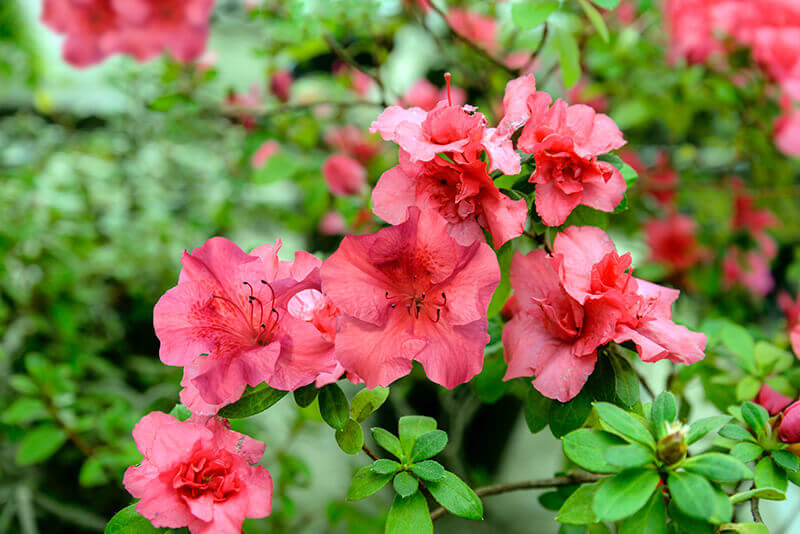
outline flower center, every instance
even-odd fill
[[[394,293],[386,289],[385,296],[386,300],[390,302],[391,309],[405,309],[410,317],[417,319],[421,317],[426,318],[435,323],[439,322],[443,310],[446,311],[447,301],[446,293],[443,290],[436,295],[417,287],[417,277],[415,274],[412,279],[411,289]]]
[[[273,287],[266,280],[260,280],[260,283],[270,290],[270,304],[265,314],[265,304],[255,293],[253,285],[246,280],[241,283],[249,289],[249,295],[245,295],[246,304],[245,309],[227,297],[214,294],[212,298],[217,299],[233,308],[249,328],[252,334],[254,343],[258,345],[267,345],[278,324],[280,316],[275,307],[276,296]]]
[[[236,473],[231,471],[232,461],[228,454],[224,453],[210,454],[205,454],[201,452],[191,460],[180,465],[173,479],[173,487],[177,489],[179,493],[188,498],[195,499],[210,493],[216,502],[224,501],[237,493],[240,489],[241,485]]]

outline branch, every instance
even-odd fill
[[[595,482],[604,478],[607,475],[601,475],[582,472],[576,472],[569,475],[551,478],[524,481],[508,483],[502,483],[476,488],[475,493],[480,497],[485,497],[522,490],[535,489],[541,489],[565,486],[583,483]],[[435,520],[449,513],[445,508],[441,507],[431,513],[431,519]]]
[[[509,67],[501,60],[494,56],[482,47],[459,33],[452,28],[445,12],[433,2],[429,2],[431,7],[445,22],[449,31],[455,38],[468,46],[492,63],[503,70],[511,76],[516,76],[520,73],[518,71]]]
[[[543,48],[548,36],[549,26],[545,20],[544,27],[542,37],[537,47],[531,55],[529,59],[524,66],[520,69],[520,73],[523,73],[530,69]]]
[[[334,53],[343,61],[353,68],[363,73],[373,79],[379,87],[381,94],[381,100],[384,106],[389,106],[385,99],[386,93],[386,89],[377,69],[372,69],[360,64],[329,34],[324,34],[323,38]]]
[[[760,512],[760,501],[758,497],[752,497],[750,503],[752,516],[754,521],[763,524],[764,522]],[[755,488],[755,483],[753,483],[752,488]]]
[[[319,101],[304,103],[284,105],[261,111],[249,112],[254,114],[257,118],[267,118],[274,115],[298,111],[303,111],[312,109],[318,106],[328,106],[340,109],[345,109],[353,107],[365,106],[384,107],[382,103],[357,100],[358,101]],[[243,110],[240,112],[246,114],[249,110]]]
[[[374,454],[366,444],[362,445],[362,449],[372,460],[376,461],[380,459],[377,455]]]

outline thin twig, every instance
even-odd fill
[[[524,66],[520,70],[521,73],[524,73],[530,69],[533,65],[536,59],[543,48],[548,36],[549,26],[547,22],[545,22],[542,36],[540,41],[536,48]]]
[[[754,521],[763,524],[764,522],[760,512],[760,502],[759,498],[754,496],[751,499],[750,503],[752,516]],[[755,484],[754,482],[751,489],[755,489]]]
[[[502,483],[476,488],[475,493],[480,497],[486,497],[516,491],[534,489],[541,489],[565,486],[582,483],[586,483],[595,482],[604,478],[606,476],[596,474],[581,472],[576,472],[566,476],[508,483]],[[431,519],[435,520],[448,513],[445,508],[441,507],[431,513]]]
[[[516,76],[518,71],[509,67],[502,60],[497,58],[485,49],[453,29],[449,21],[446,13],[433,2],[429,2],[432,8],[445,22],[451,34],[458,40],[465,44],[469,47],[498,67],[502,69],[512,76]]]
[[[374,454],[366,444],[362,444],[362,449],[372,460],[376,461],[380,459],[377,455]]]
[[[329,34],[324,34],[323,38],[334,53],[343,61],[353,68],[363,73],[373,79],[379,87],[381,95],[381,101],[385,108],[388,104],[385,99],[386,95],[386,88],[377,69],[372,69],[360,64]]]

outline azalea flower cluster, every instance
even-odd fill
[[[673,57],[683,57],[692,62],[704,62],[713,54],[725,51],[725,39],[731,39],[738,44],[750,48],[754,59],[772,79],[776,81],[785,96],[780,100],[785,112],[775,125],[776,145],[786,154],[800,156],[800,112],[796,107],[800,101],[800,4],[794,0],[665,0],[665,14],[671,33],[671,53]]]
[[[77,67],[86,67],[96,64],[113,54],[125,54],[133,56],[139,61],[146,61],[154,58],[164,52],[168,52],[175,60],[183,62],[193,61],[203,54],[208,36],[209,18],[216,0],[43,0],[42,22],[55,31],[66,36],[61,50],[65,61]]]
[[[546,225],[561,225],[579,203],[613,212],[627,186],[617,168],[596,157],[623,145],[622,134],[610,118],[585,105],[571,105],[536,90],[532,74],[509,81],[503,101],[504,115],[495,128],[472,106],[453,103],[450,92],[431,109],[388,107],[372,125],[372,131],[399,145],[399,164],[383,173],[372,195],[375,214],[392,225],[369,235],[348,235],[325,262],[302,250],[290,261],[279,260],[280,240],[246,252],[220,236],[183,255],[179,283],[163,295],[153,310],[162,363],[183,368],[181,401],[194,415],[185,423],[157,413],[146,416],[133,433],[145,460],[126,474],[125,487],[141,500],[136,509],[158,526],[189,526],[192,532],[235,532],[243,518],[267,515],[271,486],[268,471],[250,465],[259,459],[264,445],[232,432],[218,410],[240,399],[246,388],[264,384],[288,392],[313,383],[318,388],[345,377],[368,388],[387,386],[411,371],[414,360],[420,363],[429,379],[449,389],[468,381],[481,371],[488,335],[488,305],[502,277],[497,257],[487,240],[497,248],[524,233],[529,208],[525,199],[513,200],[498,189],[492,175],[522,173],[521,153],[531,154],[537,168],[529,178],[536,188],[536,210]],[[597,227],[570,227],[557,235],[551,254],[540,248],[525,256],[517,253],[510,270],[518,310],[503,332],[508,368],[507,379],[526,375],[544,395],[566,402],[579,392],[593,368],[601,348],[611,342],[633,341],[644,361],[668,359],[688,365],[702,358],[706,338],[672,322],[670,308],[680,292],[633,278],[630,254],[619,255],[609,237]],[[352,155],[329,158],[322,169],[332,187],[350,195],[366,185],[353,165],[375,154],[349,129],[329,131],[329,143]]]

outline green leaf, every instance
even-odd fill
[[[320,389],[319,394],[319,403],[320,413],[324,421],[334,429],[343,430],[349,419],[349,408],[347,399],[344,393],[338,385],[334,383],[327,385]]]
[[[720,525],[719,532],[735,532],[741,534],[770,534],[769,529],[762,523],[725,523],[727,524]]]
[[[761,376],[772,374],[780,373],[791,367],[794,359],[791,354],[771,344],[764,341],[758,341],[755,343],[754,354],[757,367]]]
[[[169,414],[177,419],[182,422],[190,418],[192,414],[190,410],[183,404],[180,403],[175,405],[169,413]]]
[[[393,484],[396,493],[402,497],[408,497],[417,491],[419,486],[418,479],[406,471],[402,471],[394,477]]]
[[[655,491],[643,508],[620,523],[617,534],[666,534],[667,530],[666,506],[662,492]]]
[[[717,416],[713,416],[700,419],[689,425],[689,430],[686,441],[688,445],[690,445],[701,439],[711,432],[715,430],[730,421],[731,417],[726,415],[721,415]]]
[[[658,439],[664,437],[666,429],[665,423],[673,423],[677,415],[677,404],[674,396],[670,391],[665,391],[654,400],[649,413],[649,420],[653,431],[655,432]]]
[[[551,399],[545,397],[534,388],[530,388],[527,395],[524,407],[524,412],[525,420],[530,431],[535,434],[541,431],[548,425],[550,409],[552,403]]]
[[[29,397],[20,397],[4,410],[0,419],[4,423],[10,425],[17,425],[48,417],[48,414],[44,404],[40,399]]]
[[[410,470],[424,481],[433,482],[438,481],[442,479],[445,471],[442,465],[436,461],[432,460],[426,460],[410,465]]]
[[[768,422],[769,418],[769,414],[766,409],[759,405],[749,401],[743,403],[742,408],[742,416],[749,427],[754,430],[759,434],[763,433]]]
[[[740,361],[742,368],[749,372],[756,372],[754,349],[754,340],[750,333],[743,327],[732,323],[726,323],[721,330],[719,335],[722,342],[732,351],[740,357]]]
[[[356,394],[351,401],[350,412],[353,419],[361,424],[384,403],[388,397],[390,391],[389,388],[377,387],[371,390],[367,389],[363,389]]]
[[[682,467],[688,471],[718,482],[736,482],[742,479],[752,479],[753,475],[749,468],[741,461],[734,457],[716,452],[711,452],[688,458],[683,462]]]
[[[347,493],[347,501],[356,501],[361,500],[375,493],[385,486],[392,478],[393,474],[379,474],[372,471],[372,466],[364,466],[356,472]]]
[[[440,453],[445,447],[448,441],[447,433],[441,430],[433,430],[418,437],[413,447],[409,460],[410,463],[413,463],[430,458]]]
[[[744,376],[736,385],[736,399],[740,402],[754,398],[758,393],[761,387],[761,381],[751,376]]]
[[[590,396],[585,387],[578,395],[566,403],[562,403],[556,400],[552,400],[549,415],[549,424],[551,432],[555,437],[560,438],[566,434],[582,426],[590,414],[592,409]]]
[[[753,436],[744,428],[733,423],[724,425],[719,431],[719,435],[729,439],[732,439],[738,441],[755,441]]]
[[[102,463],[97,457],[93,456],[86,459],[86,460],[81,467],[79,474],[79,484],[84,487],[91,487],[100,485],[105,483],[109,480]]]
[[[295,390],[293,394],[295,402],[299,407],[304,408],[312,404],[317,397],[319,390],[314,383],[312,383]]]
[[[755,443],[746,442],[742,442],[736,444],[731,450],[731,455],[746,463],[749,462],[754,461],[760,457],[763,452],[763,448]]]
[[[510,276],[509,271],[511,262],[514,254],[513,246],[510,241],[502,246],[497,252],[498,261],[501,271],[501,280],[492,297],[487,313],[487,318],[490,319],[500,313],[508,298],[511,292]]]
[[[598,520],[603,521],[618,521],[639,511],[647,502],[652,494],[656,489],[660,481],[658,473],[654,470],[642,468],[626,470],[604,481],[596,494],[593,505],[593,510]]]
[[[730,496],[730,500],[732,504],[737,504],[749,500],[753,497],[766,500],[779,501],[786,500],[786,496],[784,492],[774,488],[760,488],[734,494],[735,495]]]
[[[625,438],[633,440],[648,447],[652,450],[655,450],[656,444],[651,434],[643,424],[631,414],[612,404],[603,402],[596,402],[593,404],[602,422]]]
[[[580,51],[576,40],[573,34],[566,28],[560,26],[555,28],[553,42],[559,57],[564,85],[569,88],[575,85],[579,79],[581,74],[581,69],[579,57]]]
[[[787,471],[796,472],[800,469],[800,461],[796,455],[788,451],[782,450],[771,451],[772,458],[777,465]]]
[[[716,531],[716,526],[708,522],[693,518],[687,515],[677,506],[673,498],[668,505],[668,513],[671,523],[674,523],[674,532],[681,534],[714,534]],[[714,501],[711,505],[714,509],[716,505]]]
[[[483,519],[483,506],[481,500],[469,486],[453,473],[445,471],[442,479],[438,481],[430,481],[425,484],[427,488],[439,504],[453,514],[466,519],[479,520]]]
[[[604,457],[607,462],[615,466],[626,468],[639,467],[653,462],[654,458],[651,452],[644,447],[638,444],[627,444],[609,447],[605,452]]]
[[[66,433],[60,428],[50,424],[43,424],[28,432],[24,437],[17,450],[16,461],[18,465],[29,465],[41,462],[49,458],[64,444],[67,439]]]
[[[728,495],[718,487],[712,486],[715,495],[714,506],[714,512],[712,515],[711,522],[716,524],[730,522],[733,516],[733,506],[729,499]]]
[[[364,439],[363,430],[360,424],[349,418],[343,430],[336,430],[335,437],[337,443],[341,449],[348,454],[354,455],[360,452],[364,444]]]
[[[150,521],[135,511],[136,504],[134,503],[124,508],[115,514],[108,523],[105,528],[104,534],[148,534],[166,532],[166,529],[153,527]]]
[[[433,534],[433,526],[427,502],[421,492],[418,491],[406,498],[396,495],[386,520],[385,530],[385,534]]]
[[[192,101],[188,95],[180,93],[175,93],[177,94],[161,95],[152,101],[149,106],[153,111],[162,112],[170,110],[173,107],[182,103],[191,103]]]
[[[592,0],[595,4],[605,9],[612,10],[616,8],[620,2],[620,0]]]
[[[552,13],[558,8],[559,4],[558,0],[523,0],[512,3],[511,9],[512,19],[515,25],[524,30],[531,29],[543,24]]]
[[[405,416],[400,418],[398,426],[399,434],[399,439],[402,446],[402,450],[406,457],[410,457],[414,444],[420,436],[437,428],[436,420],[430,417],[424,416],[415,416]]]
[[[611,464],[605,458],[605,452],[611,447],[625,444],[624,440],[614,435],[596,429],[580,429],[567,434],[562,440],[562,445],[565,455],[577,465],[589,471],[597,473],[612,473],[620,471],[619,467]]]
[[[756,488],[774,488],[786,493],[788,485],[787,475],[785,471],[779,468],[770,457],[765,457],[760,460],[756,466],[754,479]]]
[[[668,474],[668,487],[675,504],[686,514],[692,518],[710,521],[714,516],[716,505],[716,497],[713,488],[707,479],[694,473],[674,472]]]
[[[397,437],[386,430],[381,428],[376,427],[371,429],[371,432],[374,439],[379,446],[391,454],[400,459],[404,459],[404,456],[401,444]]]
[[[578,0],[579,3],[592,24],[605,43],[609,43],[609,36],[608,29],[601,14],[586,0]]]
[[[602,482],[600,482],[582,485],[570,495],[560,508],[557,518],[558,521],[564,524],[581,525],[598,522],[593,510],[593,504],[595,496]]]
[[[272,388],[266,384],[261,384],[254,388],[247,388],[240,399],[232,404],[225,406],[219,410],[219,415],[229,419],[236,419],[250,417],[266,410],[275,404],[285,396],[287,392]]]
[[[640,389],[639,378],[628,360],[621,356],[615,355],[609,358],[611,364],[614,372],[614,383],[616,396],[626,408],[632,408],[636,403],[640,401]]]
[[[397,462],[392,460],[386,459],[379,459],[372,464],[371,469],[374,473],[381,475],[392,474],[397,473],[401,469],[401,465]]]

